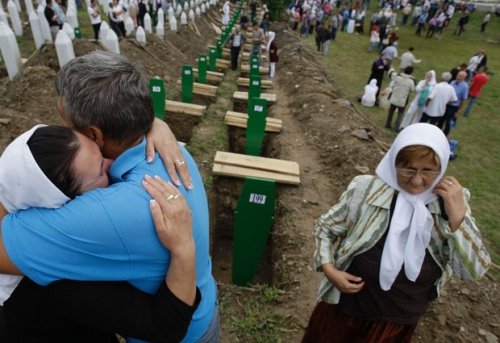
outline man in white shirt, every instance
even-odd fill
[[[431,92],[427,100],[422,117],[420,122],[428,122],[431,124],[438,125],[438,124],[444,115],[446,110],[446,105],[450,103],[458,100],[455,90],[452,86],[448,83],[451,78],[451,73],[446,72],[441,75],[441,82],[436,85]]]
[[[413,67],[414,64],[417,64],[421,62],[421,60],[415,58],[414,54],[413,56],[414,47],[409,47],[408,51],[402,54],[400,58],[400,71],[404,71],[406,67]]]

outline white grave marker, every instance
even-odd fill
[[[63,67],[66,63],[75,58],[75,56],[72,42],[70,38],[64,30],[59,30],[56,37],[55,44],[56,51],[60,67]]]
[[[19,37],[23,35],[23,30],[21,20],[19,15],[18,8],[15,3],[11,0],[9,0],[7,4],[7,8],[9,13],[10,19],[12,23],[12,27],[16,36],[20,36]]]
[[[152,21],[150,16],[149,13],[146,13],[144,17],[144,30],[149,33],[152,33]]]
[[[108,28],[105,32],[104,36],[102,30],[101,33],[101,39],[103,44],[107,49],[108,50],[117,54],[120,54],[120,50],[118,38],[115,32],[112,30]],[[102,24],[101,26],[101,31],[102,29]]]
[[[17,43],[15,36],[13,32],[8,25],[3,22],[0,22],[0,48],[1,54],[7,70],[8,75],[10,80],[13,80],[15,76],[19,74],[22,69],[22,64],[20,52]]]
[[[139,25],[136,31],[136,40],[141,44],[146,44],[146,34],[144,29],[140,26]]]
[[[42,29],[41,22],[37,14],[33,11],[32,11],[29,16],[29,20],[31,29],[35,43],[36,48],[39,49],[45,42],[45,40]]]

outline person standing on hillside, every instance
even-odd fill
[[[442,128],[445,135],[448,136],[450,131],[453,126],[454,128],[458,116],[456,116],[463,104],[467,99],[469,91],[469,87],[465,81],[467,74],[465,71],[462,71],[457,74],[457,79],[453,81],[449,84],[455,91],[456,97],[457,95],[457,100],[447,104],[444,116],[441,119],[438,124],[438,127]]]
[[[375,105],[378,106],[378,101],[380,92],[382,85],[384,74],[385,72],[389,70],[389,67],[388,62],[386,57],[382,55],[381,54],[379,58],[373,62],[371,69],[371,73],[368,79],[367,85],[373,79],[377,80],[376,84],[378,88],[376,95],[376,100]]]
[[[491,18],[491,13],[488,12],[484,17],[482,21],[481,28],[481,32],[484,32],[486,28],[486,27],[489,22]]]
[[[415,88],[416,94],[407,111],[400,126],[400,129],[404,128],[410,125],[420,121],[427,99],[432,90],[436,83],[436,79],[434,69],[426,73],[424,79],[418,82],[417,86]]]
[[[240,27],[237,24],[234,29],[234,31],[229,38],[228,43],[230,47],[231,55],[231,68],[233,71],[237,70],[238,66],[238,60],[241,49],[241,47],[245,44],[246,40],[246,39],[245,35],[241,33]]]
[[[427,100],[422,117],[420,122],[426,123],[428,122],[435,125],[438,125],[445,113],[446,105],[450,103],[458,100],[456,93],[454,89],[449,83],[451,76],[450,72],[446,72],[441,75],[441,81],[433,89]]]
[[[253,25],[252,36],[252,40],[251,57],[256,56],[258,57],[259,63],[260,65],[262,61],[262,49],[261,45],[266,43],[264,31],[258,26],[257,22],[254,22]]]
[[[279,62],[278,49],[278,47],[275,40],[275,32],[271,31],[268,32],[268,37],[267,50],[269,54],[269,77],[270,79],[274,79],[276,70],[276,63]]]
[[[484,85],[488,84],[489,78],[486,73],[487,69],[486,65],[479,68],[478,73],[473,77],[469,92],[469,102],[463,114],[464,117],[469,117],[471,111],[474,106],[476,101],[479,96]]]
[[[143,27],[144,29],[144,18],[147,12],[147,8],[145,2],[144,4],[144,0],[139,0],[138,5],[137,24],[137,25]]]
[[[405,68],[403,73],[397,73],[393,70],[389,72],[389,77],[392,78],[391,85],[392,92],[389,99],[390,105],[386,122],[385,128],[391,128],[393,115],[396,109],[398,110],[396,122],[392,128],[397,132],[400,128],[400,125],[403,118],[405,108],[407,104],[410,95],[415,89],[415,81],[412,75],[413,71],[413,67],[409,66]]]
[[[461,18],[458,20],[456,28],[453,34],[453,35],[457,35],[460,36],[462,32],[465,32],[465,26],[469,21],[469,13],[466,11],[464,11]]]
[[[450,154],[449,143],[442,131],[433,125],[419,123],[409,126],[400,132],[376,169],[376,175],[361,175],[354,178],[338,202],[317,220],[313,227],[315,269],[324,274],[318,292],[318,302],[311,316],[301,343],[411,342],[418,323],[430,303],[438,297],[453,274],[467,280],[477,280],[484,276],[491,264],[491,259],[482,240],[469,206],[470,192],[462,186],[455,177],[446,175]]]
[[[400,58],[400,64],[399,68],[402,73],[404,71],[406,67],[413,67],[414,64],[417,64],[421,62],[421,60],[415,58],[414,53],[413,55],[414,47],[409,47],[407,52],[403,53]]]
[[[58,23],[56,14],[52,8],[53,4],[53,0],[46,0],[46,5],[44,11],[44,15],[49,25],[51,34],[53,41],[55,41],[57,34],[60,29],[60,25]]]
[[[99,7],[97,3],[97,0],[91,0],[90,5],[87,9],[93,29],[94,33],[94,38],[95,42],[97,42],[99,38],[99,32],[102,20],[101,21],[100,11]]]

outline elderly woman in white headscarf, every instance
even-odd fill
[[[469,193],[454,177],[445,175],[450,153],[448,141],[440,129],[435,126],[418,123],[405,128],[396,138],[392,146],[377,167],[375,176],[365,175],[355,177],[341,197],[339,202],[317,220],[314,229],[316,249],[314,254],[316,266],[325,276],[319,288],[319,301],[311,317],[303,342],[331,342],[334,336],[336,342],[387,342],[388,337],[394,342],[410,342],[418,321],[425,311],[429,303],[438,296],[444,285],[453,273],[465,279],[477,280],[485,274],[491,262],[468,206]]]
[[[427,99],[433,88],[436,84],[436,75],[434,70],[426,72],[424,80],[419,81],[415,89],[416,90],[416,94],[403,118],[401,123],[399,129],[403,129],[409,125],[419,122],[422,116],[425,106]]]
[[[372,79],[369,83],[369,84],[365,85],[363,94],[361,100],[362,105],[366,107],[372,107],[375,105],[376,99],[376,95],[378,90],[377,81],[376,79]]]

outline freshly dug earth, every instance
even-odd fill
[[[279,186],[275,223],[257,280],[268,285],[241,288],[230,285],[231,254],[230,247],[232,218],[241,185],[241,180],[218,178],[210,189],[211,211],[216,213],[213,231],[215,237],[226,236],[226,244],[216,238],[213,246],[214,272],[219,282],[223,331],[223,342],[273,342],[278,341],[299,342],[315,302],[315,294],[321,275],[311,269],[313,248],[311,229],[315,219],[335,203],[351,179],[358,174],[372,173],[387,147],[387,138],[335,89],[315,55],[302,46],[295,33],[287,31],[285,26],[278,25],[273,28],[277,33],[277,43],[280,48],[280,63],[272,92],[277,94],[278,102],[270,108],[270,115],[283,120],[283,131],[279,134],[271,134],[266,139],[264,151],[266,156],[299,162],[301,170],[301,186]],[[444,295],[432,304],[419,325],[415,338],[416,342],[496,342],[500,334],[500,323],[497,282],[490,276],[477,283],[468,283],[458,280],[450,282]],[[9,125],[0,125],[0,152],[16,136],[38,123],[62,124],[56,110],[57,99],[53,84],[54,77],[58,69],[56,56],[53,46],[46,46],[28,62],[21,76],[13,82],[7,81],[0,86],[0,117],[10,119]],[[143,65],[148,77],[156,75],[165,79],[169,93],[173,98],[178,94],[176,82],[180,75],[182,63],[195,64],[194,59],[201,53],[207,51],[207,42],[214,41],[215,33],[206,18],[197,22],[201,35],[197,36],[184,27],[177,33],[166,33],[167,43],[151,35],[145,48],[132,41],[124,40],[120,43],[121,53]],[[76,41],[75,54],[80,55],[101,48],[87,40]],[[180,119],[172,123],[174,132],[182,131],[199,123]],[[230,131],[230,146],[242,150],[242,132]],[[216,151],[207,151],[205,156],[195,156],[205,165],[201,169],[207,178],[210,168],[206,168]]]

